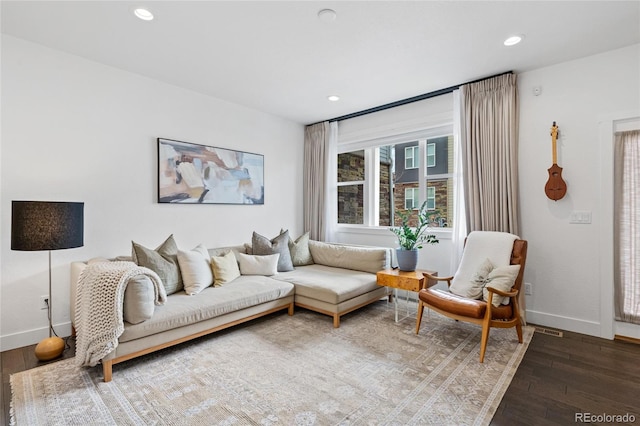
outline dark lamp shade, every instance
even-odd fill
[[[29,251],[52,250],[75,248],[83,246],[84,214],[84,203],[75,202],[12,201],[11,250]]]

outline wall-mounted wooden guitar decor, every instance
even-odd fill
[[[562,168],[557,163],[557,142],[558,128],[554,120],[551,130],[553,161],[553,165],[548,170],[549,177],[545,187],[545,192],[548,198],[555,201],[561,199],[565,196],[567,189],[566,183],[562,178]]]

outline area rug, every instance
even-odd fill
[[[426,425],[484,425],[489,423],[521,360],[531,339],[533,327],[524,327],[525,344],[518,344],[515,329],[492,329],[484,363],[479,363],[480,328],[471,324],[459,323],[426,310],[420,334],[416,336],[413,316],[395,324],[394,312],[384,300],[342,317],[340,329],[333,329],[331,318],[300,309],[292,316],[278,314],[113,366],[113,382],[103,383],[101,366],[89,369],[76,367],[72,358],[12,375],[10,379],[12,392],[11,424],[24,425]]]

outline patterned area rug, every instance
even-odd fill
[[[103,383],[101,366],[79,370],[70,359],[12,375],[12,422],[18,425],[106,424],[111,425],[480,425],[489,423],[521,360],[531,339],[533,327],[525,327],[525,344],[518,345],[515,329],[492,329],[484,364],[479,364],[480,327],[448,319],[426,310],[420,334],[415,334],[413,316],[395,324],[393,306],[382,301],[343,317],[340,329],[334,329],[329,317],[300,309],[292,316],[278,314],[114,366],[112,383]]]

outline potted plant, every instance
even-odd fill
[[[418,210],[418,222],[416,227],[411,227],[409,224],[410,215],[406,212],[396,211],[396,213],[401,220],[401,225],[389,228],[397,236],[400,247],[396,249],[397,258],[399,269],[403,271],[415,271],[418,259],[418,250],[422,248],[424,244],[436,244],[440,242],[435,235],[426,233],[432,216],[438,212],[428,212],[426,208],[426,202],[424,202]]]

